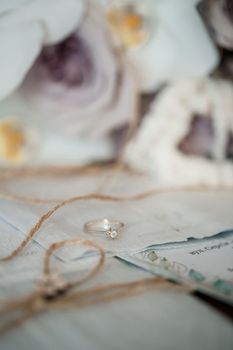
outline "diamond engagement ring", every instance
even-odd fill
[[[89,233],[105,233],[106,237],[111,239],[115,239],[118,237],[119,233],[123,228],[125,224],[117,220],[108,219],[104,218],[106,219],[100,219],[88,221],[88,222],[84,224],[84,232]]]

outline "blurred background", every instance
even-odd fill
[[[88,0],[0,0],[0,172],[37,167],[69,167],[93,164],[112,164],[120,157],[125,166],[133,171],[149,175],[153,184],[157,186],[187,186],[192,185],[233,186],[233,50],[233,0],[124,0]]]

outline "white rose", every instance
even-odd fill
[[[105,16],[94,3],[78,0],[21,0],[20,4],[14,3],[8,6],[6,2],[0,4],[0,46],[3,53],[0,58],[0,74],[3,78],[0,82],[0,117],[3,121],[3,126],[7,116],[20,117],[25,125],[30,124],[43,130],[43,141],[38,153],[40,160],[44,159],[48,162],[53,158],[57,163],[59,156],[62,163],[69,161],[82,162],[113,157],[115,151],[110,141],[102,138],[97,143],[96,138],[107,134],[114,129],[126,124],[134,117],[137,98],[137,86],[133,72],[118,47],[106,22]],[[70,141],[69,134],[77,138]],[[7,134],[3,137],[6,145]]]

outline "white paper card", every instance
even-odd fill
[[[120,255],[121,258],[145,269],[153,273],[158,274],[175,281],[184,283],[192,286],[196,289],[216,297],[233,304],[233,230],[216,235],[217,236],[210,238],[206,238],[200,241],[192,239],[186,243],[168,244],[159,246],[155,246],[137,253]]]

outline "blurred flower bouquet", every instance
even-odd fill
[[[126,131],[130,125],[137,125],[137,130],[125,148],[124,162],[134,169],[150,174],[157,186],[184,185],[233,185],[233,88],[232,84],[233,68],[232,52],[233,46],[233,8],[231,0],[133,0],[104,1],[98,0],[19,0],[11,2],[2,0],[0,6],[0,169],[16,168],[30,166],[88,164],[116,159]]]

